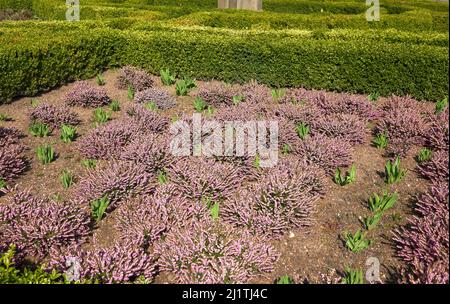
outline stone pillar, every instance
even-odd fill
[[[262,0],[218,0],[218,8],[225,9],[242,9],[255,10],[257,11],[262,10]]]

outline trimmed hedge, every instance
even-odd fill
[[[411,95],[419,99],[436,100],[447,94],[448,78],[448,48],[423,44],[392,43],[379,39],[364,39],[364,35],[355,36],[354,31],[343,32],[335,37],[319,32],[270,32],[168,28],[154,27],[145,31],[109,29],[93,22],[70,23],[60,22],[23,22],[20,39],[17,39],[17,23],[11,22],[0,27],[0,102],[5,102],[14,97],[33,95],[75,79],[94,76],[101,69],[127,64],[142,67],[152,73],[157,73],[162,67],[168,67],[175,72],[203,79],[213,78],[231,82],[243,82],[254,79],[272,86],[298,86],[331,90],[366,93],[378,92],[384,95]],[[15,44],[3,43],[15,39]],[[37,36],[42,38],[35,42]]]

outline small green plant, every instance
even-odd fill
[[[184,77],[183,79],[176,82],[176,92],[177,96],[186,96],[189,92],[192,89],[196,87],[195,81],[189,77]]]
[[[294,284],[294,280],[290,277],[287,275],[283,275],[285,276],[281,276],[276,282],[276,284]]]
[[[210,209],[211,216],[213,220],[217,220],[219,217],[219,209],[220,207],[219,202],[217,202],[213,204]]]
[[[379,222],[380,221],[382,216],[382,212],[378,212],[373,215],[365,217],[362,222],[363,222],[364,228],[367,230],[371,230],[376,227]]]
[[[96,168],[96,164],[97,164],[96,160],[90,159],[86,159],[81,161],[82,166],[88,169],[94,169]]]
[[[213,115],[215,110],[214,109],[212,106],[208,105],[207,109],[206,110],[206,114],[207,116],[211,116]]]
[[[390,194],[386,191],[384,191],[382,196],[380,197],[378,194],[374,193],[372,197],[369,198],[368,202],[370,211],[375,212],[383,212],[393,207],[395,204],[398,198],[398,194],[396,192],[392,194]]]
[[[302,122],[296,125],[296,131],[299,137],[303,140],[309,135],[310,130],[309,126]]]
[[[37,137],[46,137],[50,134],[50,130],[49,128],[46,124],[39,122],[35,122],[30,125],[29,130],[30,134]]]
[[[0,121],[8,121],[12,120],[12,118],[6,114],[2,113],[0,113]]]
[[[39,100],[35,99],[31,99],[31,102],[30,103],[33,108],[35,108],[40,104]]]
[[[348,249],[354,253],[358,253],[363,250],[370,246],[371,242],[371,240],[366,239],[366,233],[361,231],[362,230],[358,230],[354,235],[348,232],[344,234],[345,242],[346,240],[345,244]]]
[[[111,113],[106,112],[105,110],[101,108],[96,108],[93,113],[93,117],[94,123],[98,125],[101,124],[105,123],[110,120],[111,116]]]
[[[45,144],[45,145],[38,147],[37,150],[36,149],[38,159],[40,160],[42,164],[48,164],[52,162],[55,158],[55,153],[53,148],[49,144]]]
[[[276,101],[280,100],[281,98],[285,96],[286,92],[286,89],[282,88],[278,89],[272,89],[271,92],[272,98]]]
[[[260,154],[257,154],[255,155],[254,166],[259,169],[260,167],[261,169],[261,159],[259,155]]]
[[[152,111],[158,111],[159,109],[156,103],[151,101],[152,102],[148,102],[145,104],[145,108]]]
[[[1,178],[0,179],[0,190],[3,189],[4,189],[8,186],[7,185],[6,181]]]
[[[61,177],[61,181],[64,188],[65,189],[66,189],[70,188],[74,181],[74,178],[71,172],[67,170],[64,170],[62,173]]]
[[[128,100],[132,100],[134,99],[135,91],[133,87],[129,85],[127,90],[127,94]]]
[[[385,166],[385,171],[386,183],[388,184],[392,184],[398,182],[399,182],[403,179],[406,174],[407,171],[400,168],[400,159],[398,156],[393,163],[391,160],[388,160]]]
[[[372,102],[374,102],[378,100],[380,96],[381,95],[377,92],[375,92],[371,93],[368,97],[368,100]]]
[[[437,102],[436,101],[435,110],[435,114],[437,115],[443,112],[448,105],[448,99],[446,96],[445,98]]]
[[[161,77],[161,80],[164,86],[169,86],[175,83],[176,81],[176,76],[168,69],[161,69],[160,73]]]
[[[208,108],[208,104],[200,97],[196,97],[193,103],[195,111],[197,112],[201,112]]]
[[[284,155],[290,154],[292,152],[291,148],[288,144],[284,144],[282,147],[281,153]]]
[[[334,176],[334,182],[339,185],[342,186],[344,186],[353,183],[356,179],[356,166],[354,165],[352,165],[349,172],[346,173],[345,176],[342,176],[342,173],[340,168],[337,169]]]
[[[430,160],[432,156],[432,152],[431,150],[427,148],[422,148],[424,149],[421,149],[417,157],[417,161],[420,163],[425,162]]]
[[[71,142],[75,139],[76,135],[76,128],[71,126],[66,125],[62,125],[61,128],[61,133],[60,137],[63,142],[67,143]]]
[[[104,86],[106,84],[103,74],[99,73],[96,78],[97,82],[98,85],[100,86]]]
[[[233,96],[233,105],[237,105],[241,102],[243,101],[244,97],[245,96],[239,95],[235,95],[237,96]]]
[[[109,106],[109,109],[114,112],[116,112],[120,111],[121,107],[120,108],[120,104],[118,100],[112,100],[112,101]]]
[[[347,267],[344,274],[343,281],[344,284],[364,284],[363,273],[364,272],[360,269],[356,270],[353,270]]]
[[[160,184],[166,184],[168,182],[168,178],[167,174],[164,170],[160,170],[157,175],[157,179]]]
[[[91,206],[92,216],[97,223],[99,223],[102,219],[110,203],[107,197],[103,197],[100,199],[98,199],[91,202]]]
[[[379,149],[383,149],[387,147],[388,143],[388,139],[386,135],[384,134],[378,134],[373,140],[372,142],[375,147]]]

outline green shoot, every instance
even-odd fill
[[[112,100],[112,101],[109,106],[109,109],[114,112],[116,112],[120,111],[121,107],[120,109],[120,104],[118,100]]]
[[[445,98],[437,102],[436,101],[435,110],[435,114],[437,115],[443,112],[448,105],[448,99],[446,96]]]
[[[282,88],[280,89],[272,89],[271,92],[272,98],[276,101],[280,100],[281,98],[285,96],[286,92],[286,89]]]
[[[208,108],[208,104],[200,97],[196,97],[193,104],[196,112],[201,112]]]
[[[106,83],[104,77],[101,73],[99,73],[96,78],[97,82],[98,85],[100,86],[104,86]]]
[[[68,170],[64,170],[61,177],[61,181],[64,188],[64,189],[68,189],[73,184],[74,180],[73,175]]]
[[[95,169],[96,167],[96,162],[97,164],[96,160],[90,159],[86,159],[81,161],[82,166],[88,169]]]
[[[162,184],[166,184],[168,181],[167,173],[163,170],[162,170],[158,172],[157,178],[159,183]]]
[[[341,172],[340,168],[337,169],[334,176],[334,182],[339,185],[342,186],[344,186],[353,183],[356,179],[356,166],[354,165],[352,165],[349,172],[347,172],[345,176],[342,176],[342,172]]]
[[[310,130],[309,126],[302,122],[296,125],[296,131],[299,137],[303,140],[309,135]]]
[[[175,83],[176,79],[176,76],[168,69],[161,69],[160,73],[161,77],[161,80],[164,86],[169,86]]]
[[[420,163],[425,162],[430,160],[432,156],[432,152],[431,150],[427,148],[422,148],[424,149],[421,149],[417,157],[418,162]]]
[[[11,117],[6,114],[2,113],[0,113],[0,121],[11,121],[12,119]]]
[[[241,102],[243,101],[244,97],[245,96],[237,95],[235,96],[233,96],[233,105],[237,105]]]
[[[76,128],[71,126],[66,125],[62,125],[61,128],[61,133],[60,137],[63,142],[67,143],[71,142],[75,139],[76,135]]]
[[[277,279],[276,284],[294,284],[294,280],[287,275],[284,275]]]
[[[210,209],[210,212],[213,220],[217,220],[219,217],[219,202],[217,202],[213,204]]]
[[[400,168],[400,160],[398,156],[394,162],[390,160],[388,160],[385,166],[385,170],[386,182],[388,184],[392,184],[398,182],[402,180],[406,174],[407,171]]]
[[[145,104],[145,108],[152,111],[158,111],[159,109],[156,103],[154,102],[149,102]]]
[[[6,181],[1,178],[0,179],[0,190],[3,189],[4,189],[8,186],[7,185]]]
[[[363,273],[364,272],[360,269],[356,270],[349,269],[351,268],[346,268],[343,280],[344,285],[345,284],[364,284]]]
[[[92,216],[97,223],[99,223],[102,219],[110,203],[107,197],[106,196],[102,198],[95,200],[91,202],[91,206]]]
[[[31,125],[30,124],[29,131],[31,135],[38,137],[46,137],[50,134],[50,130],[48,126],[46,124],[38,122],[36,122]]]
[[[372,102],[374,102],[378,100],[380,96],[381,95],[377,92],[375,92],[371,93],[368,97],[368,100]]]
[[[48,164],[52,162],[55,158],[55,155],[54,150],[49,144],[45,144],[45,145],[38,147],[37,150],[36,149],[38,159],[40,160],[42,164]]]
[[[371,230],[376,227],[379,222],[380,221],[382,216],[382,212],[378,212],[372,216],[365,217],[363,220],[363,224],[365,229],[367,230]]]
[[[387,134],[378,134],[374,139],[372,142],[375,147],[379,149],[383,149],[387,147],[388,143],[388,139],[386,135]]]
[[[384,191],[382,197],[378,196],[375,192],[373,195],[369,200],[368,202],[370,211],[375,212],[383,212],[393,207],[395,204],[398,198],[398,194],[396,192],[392,194],[390,194],[386,191]]]
[[[110,120],[112,114],[107,112],[101,108],[98,108],[94,110],[93,115],[93,119],[94,121],[97,125],[105,123]]]
[[[135,91],[133,87],[129,85],[127,90],[127,94],[128,100],[132,100],[134,99]]]
[[[349,233],[348,232],[344,234],[344,239],[345,237],[346,242],[345,244],[348,249],[354,253],[358,253],[363,250],[370,246],[371,242],[370,240],[366,239],[366,235],[365,231],[364,233],[360,230],[359,230],[353,235]]]
[[[35,108],[40,104],[39,100],[35,99],[31,99],[31,105],[34,109]]]

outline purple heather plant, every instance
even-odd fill
[[[417,211],[422,215],[413,217],[409,220],[409,224],[394,231],[394,240],[396,244],[398,256],[408,264],[407,271],[404,271],[403,281],[411,283],[430,284],[449,284],[449,194],[447,181],[432,185],[429,192],[425,194],[420,198],[417,206]]]
[[[317,134],[317,135],[308,137],[298,142],[298,144],[293,147],[293,154],[303,158],[309,164],[313,164],[319,166],[329,174],[333,174],[336,169],[340,167],[346,167],[353,163],[352,156],[353,150],[351,144],[345,141],[333,138],[326,137],[326,136]]]
[[[278,238],[287,232],[294,228],[309,226],[311,221],[310,216],[316,202],[320,196],[324,194],[325,188],[323,182],[324,176],[320,169],[308,165],[303,161],[299,160],[294,157],[288,157],[282,161],[279,165],[269,170],[266,176],[263,176],[257,184],[251,186],[247,189],[242,189],[238,196],[227,200],[221,210],[221,216],[228,222],[236,226],[248,228],[253,234],[260,235],[270,238]]]
[[[79,123],[78,115],[70,110],[70,108],[66,106],[57,106],[46,103],[41,103],[30,111],[29,116],[30,120],[39,122],[44,123],[48,125],[53,128],[59,128],[62,124],[69,125],[75,125]]]
[[[439,151],[433,152],[432,156],[430,160],[422,163],[418,166],[418,170],[421,175],[426,178],[434,182],[445,181],[449,182],[449,156],[448,151],[443,150]]]
[[[78,243],[85,241],[87,237],[91,232],[90,227],[91,220],[89,214],[80,205],[63,202],[57,202],[50,200],[37,198],[31,195],[29,191],[18,191],[14,189],[9,203],[0,205],[0,248],[6,248],[11,244],[15,244],[18,249],[18,253],[20,257],[30,256],[37,260],[42,260],[53,249]]]
[[[16,144],[20,143],[20,139],[23,135],[21,131],[16,128],[12,127],[6,128],[8,127],[1,127],[0,125],[0,145],[3,146],[10,144]]]
[[[367,122],[375,119],[380,116],[380,112],[372,103],[368,101],[366,97],[361,95],[344,94],[342,93],[338,94],[334,93],[323,93],[320,97],[316,99],[316,105],[320,107],[326,115],[337,114],[341,114],[354,115]]]
[[[170,151],[170,139],[163,135],[153,134],[145,134],[137,137],[127,146],[122,151],[119,156],[119,159],[133,162],[138,165],[144,167],[147,172],[152,173],[156,173],[171,167],[175,160]]]
[[[175,282],[189,284],[198,283],[207,284],[230,283],[246,283],[251,279],[273,272],[273,266],[280,256],[273,247],[257,237],[233,228],[205,220],[188,227],[174,230],[167,235],[164,242],[158,243],[156,250],[160,255],[159,265],[161,270],[169,272],[174,276]]]
[[[426,145],[436,150],[442,150],[449,151],[449,112],[448,107],[445,111],[438,115],[432,115],[431,124],[430,129],[426,137]]]
[[[198,93],[198,97],[202,98],[207,104],[216,108],[226,106],[230,106],[234,105],[233,97],[240,95],[238,86],[233,86],[222,83],[210,83],[205,87],[200,88]]]
[[[291,121],[295,124],[304,123],[308,125],[312,125],[316,121],[322,118],[324,114],[322,110],[312,103],[300,104],[285,103],[278,106],[275,111],[275,116],[283,117]]]
[[[272,98],[270,90],[267,86],[260,84],[255,80],[251,80],[251,81],[243,85],[240,90],[241,91],[240,95],[243,96],[245,101],[249,103],[257,104],[271,102]]]
[[[140,127],[130,119],[122,119],[120,120],[115,120],[91,130],[85,135],[81,137],[77,144],[77,148],[84,157],[91,159],[109,159],[118,156],[126,145],[127,145],[140,134],[139,133]]]
[[[157,109],[165,110],[173,108],[176,104],[175,98],[165,89],[153,88],[150,88],[137,92],[134,97],[134,102],[144,104],[152,102],[159,108]]]
[[[21,133],[18,129],[14,128],[8,128],[0,127],[0,180],[3,180],[9,182],[16,178],[26,170],[27,166],[27,160],[23,154],[25,147],[20,143],[20,139]]]
[[[103,106],[108,104],[112,101],[108,96],[105,90],[92,85],[86,81],[80,81],[75,84],[73,89],[68,93],[66,95],[64,99],[65,103],[70,106],[94,107],[94,108]]]
[[[115,161],[110,163],[107,167],[94,170],[88,171],[87,176],[80,180],[74,189],[74,201],[88,206],[92,201],[106,197],[109,201],[108,212],[116,208],[121,201],[126,200],[138,195],[150,193],[154,188],[156,181],[155,175],[147,173],[144,167],[130,162],[122,161]]]
[[[95,248],[91,249],[83,249],[78,246],[71,246],[61,250],[55,250],[51,252],[51,259],[49,265],[52,269],[56,269],[65,273],[71,271],[71,267],[77,266],[76,270],[80,280],[90,280],[108,284],[119,283],[126,283],[144,280],[150,283],[154,278],[156,274],[156,257],[152,254],[147,252],[137,243],[132,240],[117,241],[113,246],[106,248],[102,248],[98,246],[96,239],[94,239]]]
[[[229,196],[241,184],[241,180],[239,172],[239,168],[229,163],[220,163],[208,158],[193,157],[179,160],[169,171],[169,179],[174,185],[177,191],[187,198],[197,200],[203,200],[210,199],[214,202]]]
[[[168,128],[170,122],[169,118],[162,116],[154,111],[146,109],[144,105],[136,104],[137,105],[132,105],[128,108],[126,113],[131,121],[139,127],[140,131],[145,132],[152,132],[156,133],[164,131]]]
[[[127,89],[130,85],[137,92],[153,87],[154,82],[151,76],[146,71],[130,66],[124,66],[120,71],[117,80],[116,84],[119,89]]]
[[[349,114],[329,114],[331,115],[322,116],[316,120],[312,121],[310,126],[311,128],[311,132],[313,135],[318,133],[323,134],[329,137],[347,141],[353,144],[359,144],[363,143],[368,133],[365,121],[355,115]]]

